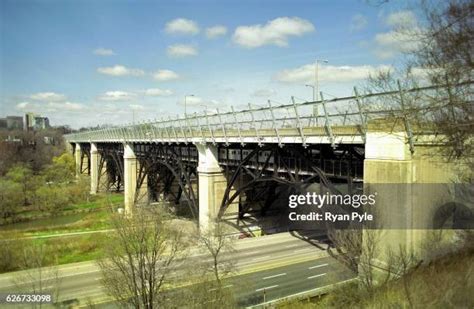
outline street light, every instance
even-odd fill
[[[314,103],[316,99],[316,89],[314,85],[305,84],[306,87],[308,87],[312,88],[313,93],[312,100]]]
[[[319,63],[328,63],[328,60],[326,60],[316,59],[315,64],[315,90],[316,94],[315,99],[318,100],[319,92]]]
[[[313,88],[313,102],[314,102],[319,100],[319,63],[328,63],[328,60],[315,59],[315,85],[313,86],[309,85],[305,85]],[[313,117],[314,115],[316,126],[318,122],[319,110],[319,104],[314,104],[313,107]]]
[[[185,118],[187,118],[187,103],[186,105],[187,101],[187,97],[194,97],[194,95],[192,94],[188,94],[190,95],[185,95],[184,98],[184,110]]]
[[[315,123],[317,126],[319,113],[318,110],[318,106],[317,104],[313,104],[313,116],[315,120]],[[307,84],[304,86],[312,88],[313,93],[312,100],[314,103],[316,100],[316,86]]]

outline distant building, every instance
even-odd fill
[[[38,130],[47,129],[50,127],[49,120],[47,117],[42,117],[38,116],[34,118],[34,124],[33,126],[34,130]]]
[[[35,130],[41,130],[50,128],[49,119],[46,117],[42,117],[33,113],[26,113],[24,117],[24,128],[26,131]]]
[[[7,129],[7,122],[6,118],[0,118],[0,129]]]
[[[24,119],[24,130],[27,131],[31,129],[33,129],[35,122],[35,114],[33,113],[26,113]]]
[[[19,129],[19,130],[23,129],[23,117],[19,116],[7,116],[6,119],[7,125],[7,129],[12,130]]]

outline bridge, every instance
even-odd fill
[[[433,151],[438,153],[442,139],[429,124],[438,114],[453,106],[420,103],[423,97],[442,87],[434,86],[403,90],[399,84],[396,90],[380,93],[361,93],[354,87],[354,96],[326,99],[321,92],[321,100],[312,102],[297,102],[293,97],[290,104],[276,105],[269,100],[265,106],[249,106],[245,110],[197,114],[112,127],[66,135],[66,139],[73,147],[76,159],[77,173],[88,173],[91,178],[91,193],[108,190],[125,191],[125,213],[131,214],[136,206],[152,202],[166,200],[181,206],[177,209],[198,220],[200,228],[205,228],[216,218],[232,221],[235,226],[247,222],[259,222],[251,219],[271,214],[279,200],[287,199],[289,192],[297,192],[314,185],[322,185],[331,192],[354,192],[369,184],[443,182],[451,177],[451,168],[439,169],[439,159],[426,159]],[[387,216],[391,216],[390,205],[402,201],[406,204],[408,197],[400,197],[390,193],[382,198],[386,203]],[[434,214],[436,207],[428,206]]]

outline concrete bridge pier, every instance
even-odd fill
[[[199,225],[201,230],[205,230],[209,228],[210,224],[217,219],[221,204],[228,182],[224,172],[218,162],[218,151],[217,146],[207,143],[205,144],[198,144],[196,145],[198,152],[199,161],[197,169],[198,173],[198,185],[199,207]],[[238,202],[236,202],[234,207],[229,207],[227,212],[238,212]]]
[[[199,216],[199,226],[201,230],[205,230],[209,228],[210,224],[216,219],[219,209],[220,203],[224,194],[227,182],[224,174],[218,163],[218,150],[216,146],[211,144],[198,144],[196,145],[198,152],[198,168],[197,166],[198,176]]]
[[[100,155],[97,148],[97,143],[91,143],[90,154],[90,172],[91,180],[90,178],[91,189],[90,193],[93,194],[97,194],[98,190],[99,182],[99,176],[100,172],[99,169],[99,165]]]
[[[79,143],[75,143],[74,153],[76,170],[76,177],[79,177],[81,173],[81,167],[82,155],[81,144]]]
[[[134,207],[140,204],[148,204],[148,189],[147,179],[146,175],[145,178],[141,184],[138,183],[138,173],[140,166],[139,161],[138,161],[133,148],[133,144],[124,144],[124,180],[123,178],[124,185],[124,206],[126,215],[132,215]]]
[[[366,139],[364,170],[364,188],[365,194],[377,194],[374,214],[377,218],[378,229],[363,231],[363,243],[375,238],[378,248],[378,253],[372,257],[372,265],[376,265],[376,270],[382,270],[386,269],[390,260],[405,252],[422,259],[433,244],[430,243],[434,225],[434,218],[445,205],[457,197],[450,191],[460,162],[449,162],[434,136],[426,140],[413,141],[414,151],[410,151],[410,140],[405,128],[401,119],[375,121],[369,124]],[[453,231],[443,231],[445,237],[451,237]]]

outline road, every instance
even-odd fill
[[[310,290],[350,278],[350,274],[341,267],[333,258],[329,257],[325,251],[287,233],[282,233],[258,238],[243,239],[236,241],[236,252],[231,256],[236,262],[238,274],[229,280],[227,284],[228,288],[232,288],[241,305],[249,305],[261,303],[265,293],[265,302]],[[60,286],[60,300],[72,304],[83,305],[90,301],[96,303],[103,303],[103,307],[109,307],[109,299],[105,294],[100,282],[101,276],[98,266],[93,262],[83,262],[59,266]],[[0,292],[13,292],[17,289],[11,280],[23,272],[0,274]],[[191,258],[197,261],[210,258],[202,253],[195,253]]]

